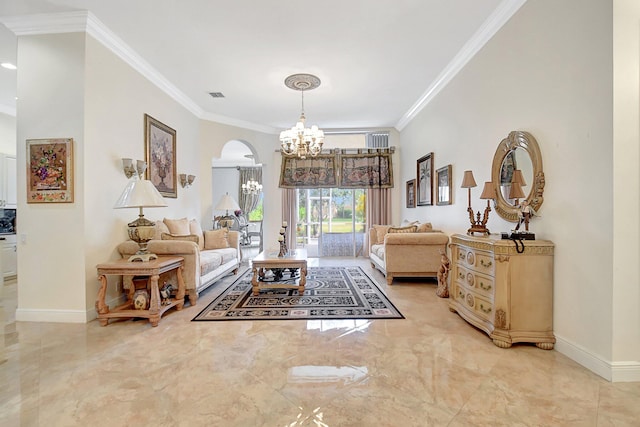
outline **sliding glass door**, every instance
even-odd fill
[[[297,236],[297,245],[307,249],[308,256],[314,257],[321,256],[362,256],[365,227],[365,201],[366,193],[364,189],[344,189],[332,188],[330,189],[319,189],[297,190],[298,211]]]

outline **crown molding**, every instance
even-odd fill
[[[18,36],[28,35],[51,34],[82,32],[86,31],[87,27],[87,18],[90,13],[87,11],[75,11],[71,12],[25,15],[9,16],[0,17],[0,21],[10,30]]]
[[[0,17],[0,21],[18,36],[30,35],[84,32],[90,35],[177,102],[197,117],[201,118],[204,112],[197,104],[181,91],[145,60],[90,12],[86,11],[77,11],[58,13]]]
[[[458,73],[493,36],[517,11],[520,7],[526,3],[526,0],[503,0],[500,4],[477,31],[462,48],[449,64],[445,68],[418,100],[401,118],[398,122],[395,127],[398,131],[402,131],[417,115],[424,108],[433,100],[436,96]]]

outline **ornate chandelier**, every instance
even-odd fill
[[[248,180],[246,184],[244,182],[242,185],[242,190],[243,194],[250,194],[255,195],[259,194],[262,190],[263,186],[256,181],[254,180]]]
[[[321,153],[324,139],[324,132],[314,125],[310,128],[305,128],[304,101],[304,91],[317,88],[320,84],[320,78],[309,74],[295,74],[285,78],[285,85],[292,89],[302,91],[302,105],[300,118],[296,125],[290,129],[285,130],[280,133],[281,149],[283,154],[287,156],[297,156],[302,159],[308,156],[314,157]]]

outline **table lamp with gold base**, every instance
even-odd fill
[[[128,234],[130,239],[138,243],[139,249],[135,254],[129,257],[129,261],[145,262],[150,260],[157,259],[157,255],[149,252],[148,247],[148,242],[153,239],[155,232],[155,223],[145,218],[144,219],[143,208],[147,207],[166,207],[167,205],[162,197],[151,181],[140,179],[136,174],[128,183],[115,205],[114,208],[139,208],[139,217],[135,221],[128,223]]]

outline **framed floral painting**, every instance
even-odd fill
[[[145,126],[145,157],[148,166],[145,175],[154,185],[161,195],[171,198],[177,198],[176,148],[176,131],[168,126],[150,116],[145,114],[144,118]]]
[[[74,195],[73,190],[74,179],[73,174],[73,138],[58,138],[56,139],[33,139],[27,140],[26,154],[28,163],[27,176],[27,203],[72,203]]]

